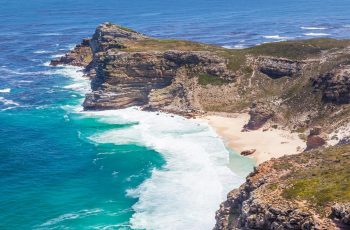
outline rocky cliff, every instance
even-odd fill
[[[247,177],[247,181],[240,188],[230,192],[226,201],[222,203],[216,214],[217,223],[214,229],[302,229],[306,230],[317,229],[350,229],[349,221],[350,213],[349,205],[350,197],[350,183],[349,179],[350,173],[348,166],[350,162],[350,145],[343,145],[315,150],[297,155],[289,156],[271,160],[262,164],[252,173]]]
[[[109,23],[105,23],[99,26],[91,38],[85,39],[71,51],[64,56],[51,62],[52,65],[68,64],[85,67],[85,74],[91,78],[91,93],[87,94],[83,105],[86,110],[118,109],[133,106],[138,106],[145,110],[157,110],[189,116],[193,116],[208,112],[226,112],[231,113],[245,111],[250,113],[250,120],[243,129],[250,130],[258,129],[267,124],[283,126],[307,138],[310,149],[324,145],[328,139],[335,143],[348,144],[350,135],[346,128],[349,123],[350,115],[350,40],[320,39],[302,40],[265,44],[245,49],[235,50],[194,42],[178,40],[164,40],[152,38],[127,28]],[[338,227],[348,223],[348,208],[344,202],[350,200],[347,179],[349,171],[344,169],[347,158],[348,145],[344,146],[306,152],[302,154],[266,162],[247,178],[247,182],[238,189],[230,193],[218,212],[216,229],[329,229]],[[324,190],[317,185],[323,186],[327,177],[332,185],[333,179],[327,175],[335,176],[333,169],[342,174],[345,181]],[[310,191],[305,185],[312,182],[320,190]],[[322,127],[323,133],[314,133],[315,127]],[[347,193],[328,193],[333,190],[346,191]],[[338,226],[328,215],[340,220]],[[333,202],[338,203],[332,209],[329,205]],[[323,173],[326,177],[317,177]],[[323,197],[317,194],[328,194]]]
[[[136,106],[149,110],[160,110],[185,115],[194,115],[207,112],[231,112],[250,111],[251,121],[247,124],[246,129],[257,129],[267,122],[279,123],[297,131],[318,125],[327,126],[329,132],[348,122],[350,90],[349,69],[350,63],[350,40],[318,39],[273,43],[240,50],[232,50],[210,45],[180,40],[163,40],[152,38],[121,26],[106,23],[99,26],[91,38],[86,39],[63,57],[52,61],[51,65],[66,64],[86,67],[86,74],[92,78],[92,92],[85,97],[84,108],[90,110],[115,109]],[[327,120],[331,117],[334,122],[330,124]]]

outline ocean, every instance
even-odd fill
[[[188,39],[237,49],[267,42],[320,37],[350,38],[350,0],[313,0],[307,1],[253,0],[219,1],[200,0],[186,1],[132,0],[76,1],[60,0],[0,0],[0,186],[0,229],[186,229],[211,229],[215,223],[215,211],[231,189],[240,185],[254,165],[252,161],[227,148],[215,132],[205,123],[167,114],[146,112],[133,108],[122,110],[91,112],[83,111],[81,106],[85,93],[90,90],[89,80],[84,78],[78,67],[49,67],[48,61],[65,53],[84,38],[91,36],[98,24],[108,21],[126,26],[155,37]]]

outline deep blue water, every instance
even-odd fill
[[[0,0],[0,213],[0,229],[127,229],[131,228],[164,229],[211,229],[214,219],[214,212],[228,190],[242,182],[244,174],[251,169],[252,163],[225,148],[222,142],[208,126],[176,117],[141,112],[136,110],[116,111],[101,113],[83,113],[79,106],[90,83],[72,68],[50,67],[46,63],[56,55],[61,55],[82,39],[91,35],[98,24],[107,21],[124,25],[156,37],[189,39],[235,48],[245,47],[265,42],[326,36],[340,38],[350,38],[350,0],[296,0],[292,1],[270,0],[238,0],[234,1],[184,0],[171,1],[147,0],[113,1],[69,0]]]

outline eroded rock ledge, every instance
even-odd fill
[[[91,38],[85,39],[71,51],[64,56],[51,62],[52,65],[67,64],[85,67],[86,74],[92,79],[91,84],[92,92],[85,97],[84,108],[89,110],[117,109],[132,106],[138,106],[147,110],[159,110],[184,115],[195,115],[210,111],[217,112],[238,112],[250,109],[251,119],[246,129],[257,129],[270,121],[295,129],[305,128],[315,125],[331,125],[323,118],[332,116],[339,124],[344,123],[345,113],[350,115],[349,102],[348,65],[344,65],[350,57],[350,40],[317,39],[266,44],[242,50],[232,50],[205,44],[179,40],[163,40],[149,37],[128,28],[108,23],[99,26]]]

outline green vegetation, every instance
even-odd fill
[[[275,190],[278,188],[278,184],[276,183],[272,183],[274,184],[269,184],[267,187],[267,189],[274,191]]]
[[[228,49],[221,47],[202,43],[183,40],[169,39],[155,39],[151,38],[138,41],[130,41],[126,44],[124,50],[128,52],[155,51],[180,50],[181,51],[208,51],[216,53],[217,55],[226,59],[228,64],[228,68],[234,71],[238,70],[242,67],[247,68],[242,71],[249,74],[252,70],[244,66],[248,55],[257,56],[259,55],[272,56],[293,59],[303,59],[313,57],[321,54],[323,50],[338,49],[350,46],[350,40],[340,40],[324,38],[317,39],[303,40],[289,41],[272,43],[268,43],[244,49]],[[121,28],[128,31],[135,31],[119,26]]]
[[[111,27],[118,28],[128,32],[137,33],[135,30],[130,29],[130,28],[119,25],[114,24],[110,23],[107,23],[106,26]]]
[[[305,127],[298,127],[298,128],[292,131],[293,132],[301,133],[302,134],[306,132],[307,130],[307,128]]]
[[[137,32],[129,28],[119,25],[116,26],[121,29],[126,31],[131,32],[137,33]]]
[[[124,45],[128,47],[124,50],[130,52],[154,51],[166,51],[170,50],[191,51],[212,51],[220,49],[224,49],[221,47],[219,47],[202,43],[195,42],[183,40],[167,39],[143,39],[145,40],[135,41],[130,41]]]
[[[339,40],[327,38],[320,38],[316,39],[302,40],[279,42],[273,43],[268,43],[246,49],[247,52],[254,55],[265,55],[295,59],[303,59],[321,54],[321,52],[325,50],[336,49],[344,48],[350,45],[350,40]]]
[[[202,73],[198,75],[198,83],[202,85],[221,85],[229,82],[229,81],[222,79],[217,76],[211,75],[206,73]]]
[[[304,160],[306,163],[307,159],[316,160],[317,163],[310,166],[301,168],[290,174],[287,181],[286,180],[287,187],[283,192],[283,196],[288,199],[299,199],[308,201],[310,204],[314,204],[316,208],[321,208],[335,201],[342,202],[348,202],[350,198],[350,145],[346,145],[342,146],[332,147],[323,150],[308,152],[302,154],[298,157],[300,161]]]
[[[293,163],[292,165],[290,162],[282,162],[274,164],[274,169],[278,170],[278,171],[290,169],[293,167]]]

